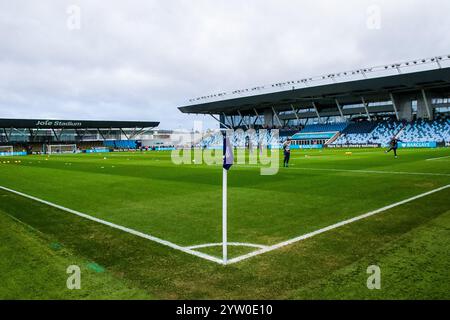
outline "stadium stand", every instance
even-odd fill
[[[392,138],[392,137],[397,136],[400,131],[404,125],[402,122],[392,121],[383,121],[378,123],[364,122],[355,123],[349,126],[336,141],[333,142],[334,145],[371,144],[379,144],[383,146],[387,145]]]
[[[118,149],[135,149],[137,148],[137,144],[136,140],[115,140],[113,141],[104,141],[104,146],[109,148]]]
[[[376,128],[377,124],[378,123],[366,121],[358,121],[360,122],[351,123],[348,125],[346,129],[342,131],[342,134],[361,134],[370,133]]]
[[[231,140],[231,142],[235,147],[240,148],[248,147],[250,145],[256,146],[260,143],[267,145],[276,145],[286,140],[289,137],[279,137],[278,140],[270,130],[262,130],[253,132],[235,131]],[[214,133],[203,138],[201,142],[195,146],[205,148],[217,148],[222,146],[223,140],[223,136],[219,131]]]
[[[368,144],[373,145],[387,146],[394,136],[405,142],[431,142],[446,143],[450,142],[450,118],[432,121],[420,120],[409,123],[400,121],[391,120],[375,122],[363,121],[347,123],[320,124],[307,126],[301,131],[292,136],[293,140],[313,141],[315,142],[326,141],[330,144],[335,145],[364,145]],[[271,130],[264,130],[264,135],[258,131],[252,135],[242,131],[237,131],[232,138],[232,142],[235,147],[245,147],[252,143],[255,147],[261,141],[268,145],[283,143],[288,137],[279,137],[277,142]],[[205,148],[214,147],[218,147],[222,145],[222,136],[219,132],[206,137],[196,146]],[[334,141],[330,140],[338,132],[342,134]]]
[[[415,122],[407,124],[399,135],[398,137],[401,141],[408,142],[450,142],[450,119],[445,120],[429,121],[423,120],[419,120]]]
[[[313,133],[332,132],[341,132],[345,130],[348,125],[348,123],[346,122],[342,122],[340,123],[320,124],[308,125],[300,132],[303,133]]]

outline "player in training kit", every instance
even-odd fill
[[[289,164],[291,152],[290,148],[291,144],[291,140],[289,139],[283,144],[284,158],[284,167],[289,167]]]
[[[398,143],[401,142],[395,137],[394,136],[391,140],[390,145],[390,149],[386,151],[385,152],[385,153],[389,153],[390,151],[394,151],[394,154],[396,159],[398,158],[397,151],[398,147]]]

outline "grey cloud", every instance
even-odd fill
[[[209,118],[182,115],[176,108],[196,96],[240,88],[401,60],[448,53],[450,22],[447,14],[450,10],[450,3],[445,0],[372,0],[328,0],[304,1],[282,0],[231,0],[107,1],[78,0],[66,1],[51,0],[33,1],[0,1],[0,117],[33,117],[160,120],[164,128],[192,127],[192,120]],[[380,5],[382,26],[380,30],[369,30],[366,26],[368,5]],[[81,30],[70,31],[66,26],[68,16],[66,10],[69,5],[78,5],[81,9]],[[208,126],[215,125],[211,119],[207,121]]]

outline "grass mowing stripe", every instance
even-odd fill
[[[440,188],[436,189],[430,191],[413,197],[390,205],[365,214],[363,215],[346,220],[318,230],[301,236],[257,251],[229,260],[227,264],[231,264],[239,262],[268,252],[276,250],[281,248],[295,243],[315,236],[320,234],[343,226],[352,223],[369,217],[377,214],[413,201],[430,195],[444,190],[450,187],[450,185],[447,185]]]
[[[212,256],[186,248],[165,240],[149,235],[145,234],[141,232],[100,219],[53,203],[19,192],[2,186],[0,186],[0,189],[44,204],[58,209],[98,223],[103,224],[116,229],[138,236],[152,241],[179,251],[199,257],[209,261],[217,263],[222,264],[222,260],[216,258]]]

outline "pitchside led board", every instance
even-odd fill
[[[437,143],[435,142],[405,142],[407,143],[400,142],[399,144],[399,148],[437,148]]]

